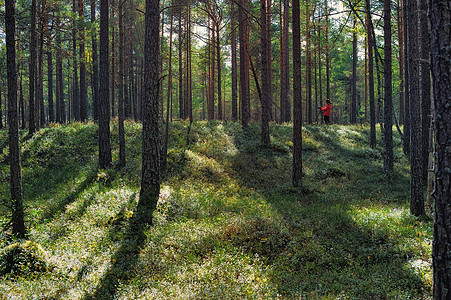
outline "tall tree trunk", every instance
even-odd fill
[[[111,0],[111,16],[110,21],[111,19],[109,26],[111,26],[111,63],[110,80],[111,102],[111,115],[114,119],[116,116],[116,96],[115,92],[116,88],[115,86],[116,70],[116,51],[115,47],[116,43],[115,39],[116,39],[115,25],[113,19],[114,21],[115,1],[116,0]],[[121,1],[123,0],[119,0],[117,1]]]
[[[410,135],[411,142],[410,147],[411,179],[410,184],[410,210],[413,215],[418,216],[425,214],[424,205],[423,185],[422,170],[421,128],[421,107],[419,89],[419,53],[418,40],[419,36],[418,31],[418,7],[417,0],[408,0],[408,41],[409,81],[410,115],[411,128]]]
[[[364,120],[366,124],[368,121],[367,115],[368,99],[368,47],[368,34],[366,34],[365,37],[365,43],[364,64],[364,112]],[[365,28],[367,28],[367,21],[365,21]]]
[[[266,19],[267,17],[266,24],[266,34],[267,44],[266,42],[267,49],[268,71],[268,92],[269,96],[268,101],[268,107],[269,119],[270,121],[274,120],[272,96],[273,92],[272,83],[272,55],[271,50],[272,52],[271,35],[271,23],[272,25],[271,13],[272,1],[270,0],[265,0],[267,1],[266,8],[267,12],[266,13]]]
[[[25,109],[24,99],[23,90],[23,73],[21,70],[20,75],[20,92],[19,101],[21,120],[21,129],[24,130],[26,126]]]
[[[189,0],[187,5],[186,32],[186,73],[185,77],[186,81],[185,90],[185,118],[192,121],[192,97],[191,74],[191,7],[191,3]]]
[[[428,163],[429,149],[429,133],[431,117],[431,81],[429,61],[430,57],[430,44],[429,46],[430,36],[429,21],[427,15],[428,6],[427,1],[419,1],[420,7],[419,6],[420,44],[420,57],[422,61],[420,64],[421,83],[420,96],[420,100],[422,111],[421,110],[422,130],[422,174],[425,187],[427,184]]]
[[[99,116],[99,99],[98,68],[98,63],[97,44],[97,40],[95,27],[93,27],[91,34],[92,56],[92,70],[91,85],[92,89],[93,109],[93,120],[98,122]],[[96,18],[96,0],[91,0],[91,22],[95,24]]]
[[[357,53],[357,35],[356,30],[357,20],[357,16],[354,15],[353,36],[353,53],[352,66],[351,89],[351,94],[350,117],[350,123],[354,125],[357,121],[357,62],[358,58]]]
[[[86,82],[86,68],[85,45],[84,22],[84,9],[83,0],[78,0],[79,27],[79,38],[78,36],[79,44],[79,48],[80,70],[80,121],[86,121],[88,117],[87,89]]]
[[[306,59],[306,103],[307,123],[311,125],[313,121],[312,118],[313,111],[312,110],[312,88],[311,67],[311,53],[310,49],[311,41],[311,36],[310,29],[311,31],[310,19],[310,15],[309,2],[306,2]]]
[[[403,0],[403,18],[404,22],[403,24],[404,46],[404,131],[403,150],[406,155],[410,156],[410,130],[411,132],[410,125],[410,94],[409,73],[408,50],[409,45],[408,40],[408,19],[407,0]]]
[[[323,99],[322,80],[323,82],[322,75],[322,54],[321,35],[321,29],[322,25],[321,18],[318,28],[318,67],[319,95],[319,105],[322,106],[323,104]]]
[[[404,56],[404,49],[403,22],[404,24],[402,9],[402,4],[403,0],[397,0],[397,17],[398,39],[399,47],[398,51],[399,77],[399,109],[398,107],[399,113],[399,124],[404,124]],[[406,136],[404,134],[404,139]]]
[[[326,62],[326,96],[327,100],[331,100],[330,87],[330,63],[329,42],[329,33],[328,35],[329,27],[329,13],[328,4],[327,0],[325,2],[326,18],[325,33],[326,59],[325,57]]]
[[[370,147],[375,149],[376,145],[376,111],[375,102],[374,79],[374,68],[373,49],[375,52],[375,44],[373,36],[373,29],[371,16],[370,9],[370,0],[366,0],[366,18],[367,28],[368,50],[368,77],[369,95],[370,117]]]
[[[74,19],[72,23],[72,31],[73,63],[73,85],[72,96],[73,94],[72,101],[72,116],[75,121],[80,121],[80,93],[79,86],[78,71],[77,48],[77,33],[76,18],[77,10],[76,1],[72,0],[72,11]]]
[[[39,26],[39,31],[40,35],[39,42],[38,70],[37,93],[37,99],[35,108],[36,110],[36,116],[38,116],[36,125],[38,129],[45,124],[45,118],[44,95],[43,89],[44,77],[44,68],[43,70],[44,62],[44,36],[46,29],[47,18],[46,15],[46,0],[41,0],[40,3]]]
[[[215,46],[216,40],[215,36],[216,32],[214,28],[214,23],[212,19],[211,24],[212,22],[211,28],[212,26],[211,33],[211,34],[209,46],[210,70],[209,81],[209,97],[207,105],[208,116],[208,120],[213,120],[215,117],[214,113],[215,109],[214,100],[215,91],[214,93],[215,87],[215,52],[216,48]]]
[[[168,73],[168,83],[167,94],[166,117],[165,132],[164,136],[163,149],[161,154],[162,156],[162,171],[166,170],[167,159],[168,139],[169,133],[169,129],[170,113],[172,105],[171,106],[172,90],[172,47],[173,25],[173,1],[171,1],[170,21],[169,40],[169,50]]]
[[[241,117],[242,125],[246,128],[250,120],[250,96],[249,73],[249,22],[247,13],[248,5],[248,0],[239,0],[239,23],[240,63],[240,99]]]
[[[285,31],[284,25],[285,27],[284,18],[284,7],[282,3],[287,1],[285,0],[283,1],[279,1],[279,12],[280,10],[279,18],[279,22],[281,27],[280,34],[280,123],[285,122],[286,116],[285,117],[286,111],[286,106],[285,108],[286,102],[285,103],[286,96],[285,83],[288,78],[285,78],[286,74],[284,70],[285,70],[286,66],[284,65],[285,59],[286,53],[285,55],[286,50],[284,46]]]
[[[158,66],[159,54],[159,0],[146,0],[146,14],[145,19],[146,25],[145,48],[145,81],[145,96],[143,106],[143,140],[142,145],[143,149],[142,153],[142,176],[140,196],[138,207],[140,221],[145,223],[152,224],[152,214],[156,207],[159,196],[160,186],[160,138],[158,122],[159,104],[159,78],[158,69],[154,66]]]
[[[236,37],[236,28],[235,1],[231,1],[231,60],[232,66],[231,64],[232,87],[232,120],[237,122],[238,118],[238,114],[237,83],[237,57],[236,50],[237,46]]]
[[[223,119],[223,115],[222,96],[222,87],[221,68],[222,70],[221,61],[221,55],[220,34],[220,24],[218,20],[216,23],[216,44],[215,42],[216,48],[216,52],[217,74],[217,78],[218,84],[217,82],[218,90],[218,119],[221,120]]]
[[[15,1],[11,0],[5,0],[5,19],[7,66],[8,90],[8,105],[9,147],[10,175],[10,187],[12,206],[12,233],[19,238],[24,238],[26,234],[26,230],[24,220],[24,212],[22,200],[22,185],[18,126],[17,103],[17,73],[16,64],[15,41]]]
[[[431,28],[431,42],[430,47],[431,53],[431,66],[433,82],[434,102],[435,118],[434,122],[435,144],[435,164],[434,168],[436,180],[434,196],[435,200],[434,227],[434,238],[432,250],[433,266],[433,291],[434,299],[438,299],[443,300],[451,298],[451,213],[450,205],[451,192],[451,174],[450,170],[451,162],[451,158],[449,150],[451,137],[451,110],[450,106],[451,92],[450,67],[451,69],[449,47],[451,38],[450,23],[451,10],[448,0],[429,0],[429,16]]]
[[[393,176],[393,166],[394,162],[393,153],[393,137],[392,133],[393,121],[392,111],[393,113],[392,92],[392,53],[391,44],[392,40],[391,31],[391,9],[390,0],[384,0],[383,12],[384,22],[384,99],[384,169],[386,176],[390,178]]]
[[[290,94],[290,82],[289,78],[290,70],[289,59],[290,55],[289,38],[289,0],[284,0],[284,21],[283,34],[284,38],[283,40],[284,44],[283,48],[285,49],[284,53],[285,53],[283,65],[285,66],[284,69],[285,76],[284,74],[285,82],[284,80],[285,100],[285,118],[284,122],[291,122],[291,113],[290,98],[289,100]]]
[[[268,50],[268,34],[267,17],[266,15],[268,11],[268,0],[260,0],[260,10],[261,16],[260,20],[261,24],[261,40],[260,44],[261,50],[261,82],[262,86],[261,109],[262,114],[261,117],[261,140],[262,144],[270,144],[269,123],[270,118],[269,105],[270,100],[271,102],[270,87],[269,89],[270,81],[269,79],[270,75],[269,63],[270,65]]]
[[[180,0],[179,5],[181,6],[177,9],[179,9],[179,17],[178,15],[179,20],[178,24],[179,28],[178,35],[178,61],[179,81],[179,118],[181,119],[185,119],[184,111],[183,82],[183,73],[182,50],[183,42],[182,15],[182,3]]]
[[[299,0],[293,0],[292,5],[292,24],[293,54],[293,116],[294,120],[293,129],[293,155],[292,178],[292,185],[299,188],[302,184],[302,110],[301,87],[301,55],[300,32],[300,9]]]
[[[112,159],[111,153],[110,132],[110,128],[109,123],[110,123],[109,90],[109,38],[108,34],[109,28],[109,9],[108,0],[100,0],[100,78],[99,76],[100,82],[106,83],[101,85],[100,91],[99,112],[99,164],[100,168],[107,168],[111,165]]]
[[[0,129],[4,128],[3,127],[3,114],[2,97],[2,90],[3,84],[2,75],[0,71]]]
[[[50,49],[47,53],[47,69],[48,89],[48,114],[49,122],[55,122],[54,106],[53,97],[53,59],[51,50]]]
[[[30,54],[29,77],[29,133],[32,134],[37,130],[36,123],[37,116],[36,113],[36,84],[37,62],[37,46],[36,23],[37,8],[36,1],[38,0],[32,0],[31,5],[31,15],[30,38]]]
[[[125,142],[124,119],[124,45],[124,33],[123,10],[124,2],[121,0],[119,0],[118,4],[119,32],[119,66],[118,99],[118,117],[119,151],[119,155],[120,165],[124,166],[126,162],[125,151]]]

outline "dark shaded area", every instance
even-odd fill
[[[135,267],[137,264],[140,250],[144,247],[146,239],[144,232],[147,226],[147,225],[139,221],[139,216],[144,213],[140,211],[135,211],[132,218],[125,222],[128,218],[124,218],[124,210],[122,209],[115,220],[111,220],[112,228],[108,236],[112,239],[117,236],[121,228],[126,228],[121,240],[121,244],[117,252],[111,257],[112,265],[106,272],[99,284],[96,287],[94,292],[90,295],[86,295],[83,299],[114,299],[120,283],[125,283],[133,278],[137,275],[137,271]],[[83,273],[86,269],[82,268],[77,276],[80,278],[84,275]]]

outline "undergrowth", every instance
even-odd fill
[[[260,145],[259,126],[251,125],[244,129],[237,122],[189,122],[177,122],[170,125],[168,163],[163,178],[160,196],[152,227],[142,227],[134,221],[139,194],[141,159],[141,124],[126,122],[127,165],[121,168],[116,164],[109,170],[98,169],[97,125],[91,124],[54,125],[31,136],[21,131],[23,191],[29,240],[36,244],[45,260],[39,272],[7,272],[0,280],[0,299],[358,299],[431,299],[431,253],[432,221],[413,217],[409,213],[409,191],[408,162],[402,153],[400,137],[395,134],[395,175],[390,181],[383,174],[381,147],[368,148],[369,130],[368,126],[304,126],[303,131],[303,188],[291,187],[292,125],[271,125],[271,145]],[[2,200],[0,225],[5,225],[10,218],[7,131],[0,132],[0,196]],[[11,238],[8,231],[2,231],[0,245],[2,251],[22,243]],[[117,122],[112,122],[113,161],[118,161]]]

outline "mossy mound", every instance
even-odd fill
[[[45,252],[41,246],[38,243],[28,240],[22,243],[15,243],[8,246],[0,252],[0,275],[10,274],[19,275],[33,273],[39,273],[48,271],[50,269],[45,256]]]

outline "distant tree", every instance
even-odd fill
[[[391,13],[391,9],[390,0],[384,0],[383,5],[384,31],[384,93],[385,91],[384,98],[384,170],[387,177],[392,177],[394,160],[393,155],[393,136],[392,132],[393,122],[393,118],[392,114],[393,110],[392,95],[392,52]]]
[[[308,124],[311,124],[313,121],[312,117],[313,113],[312,102],[312,80],[311,76],[312,73],[311,69],[312,65],[311,60],[311,53],[310,49],[311,43],[311,32],[310,23],[311,15],[309,7],[309,1],[305,1],[306,9],[306,111],[307,117],[306,119]]]
[[[45,118],[44,95],[44,40],[45,34],[47,30],[47,18],[48,20],[47,11],[47,2],[44,0],[39,1],[40,6],[39,13],[39,38],[38,73],[37,88],[36,115],[38,120],[37,125],[37,129],[44,125],[46,121]]]
[[[96,30],[94,26],[91,33],[92,55],[92,63],[91,70],[92,68],[91,81],[92,94],[93,104],[93,120],[98,122],[99,110],[99,99],[98,68],[98,62],[97,43]],[[91,0],[91,22],[95,24],[96,18],[96,0]]]
[[[374,66],[373,51],[375,47],[373,35],[373,29],[370,10],[370,0],[366,0],[366,24],[367,28],[368,50],[368,82],[369,90],[368,88],[369,95],[370,117],[370,147],[375,149],[376,145],[376,114],[375,103],[374,80]]]
[[[418,41],[419,35],[418,24],[418,4],[417,0],[407,0],[408,18],[408,41],[409,81],[410,116],[410,164],[411,168],[410,193],[410,210],[413,215],[418,216],[425,214],[424,205],[422,166],[421,129],[421,107],[419,89],[419,50]]]
[[[35,93],[36,85],[37,61],[37,44],[36,23],[37,7],[36,0],[32,0],[31,5],[31,13],[30,36],[30,53],[29,76],[29,133],[32,134],[37,130],[36,100],[36,91]]]
[[[260,0],[260,11],[261,15],[260,19],[261,31],[260,53],[261,63],[261,82],[262,86],[261,109],[262,114],[261,125],[261,142],[264,144],[269,144],[270,142],[269,124],[270,116],[270,110],[269,103],[271,100],[270,77],[271,77],[269,65],[272,63],[269,58],[268,47],[268,43],[270,43],[270,40],[268,40],[269,34],[268,35],[269,24],[267,24],[267,19],[268,5],[269,1],[265,0]]]
[[[123,11],[124,1],[120,0],[118,4],[119,39],[119,75],[118,82],[119,80],[118,89],[118,120],[119,126],[118,130],[119,138],[119,155],[120,165],[124,166],[126,162],[125,153],[125,142],[124,119],[124,57],[124,49],[125,45],[124,28],[124,24],[123,20],[124,16]]]
[[[77,42],[77,28],[76,24],[77,24],[76,20],[77,10],[76,0],[72,0],[72,18],[73,16],[71,34],[72,32],[72,59],[73,71],[72,102],[72,106],[71,108],[72,112],[72,116],[75,121],[80,121],[80,98],[79,79],[78,75]]]
[[[449,150],[451,137],[451,116],[450,101],[451,97],[450,60],[450,47],[451,33],[449,25],[451,21],[451,10],[448,0],[429,0],[429,18],[431,26],[431,42],[430,46],[431,64],[433,82],[435,119],[434,121],[435,149],[435,171],[436,183],[434,195],[435,201],[434,230],[434,237],[432,254],[433,262],[433,276],[434,280],[433,289],[434,299],[446,300],[451,299],[451,211],[450,207],[451,191],[451,158]]]
[[[57,49],[56,56],[56,121],[63,124],[66,120],[66,114],[64,96],[63,68],[62,46],[61,27],[60,29],[61,24],[60,19],[57,15],[56,20],[56,45]]]
[[[231,1],[231,62],[232,96],[232,120],[237,122],[238,118],[238,108],[237,75],[237,55],[236,51],[237,47],[236,34],[236,18],[235,1]]]
[[[0,71],[0,129],[4,128],[3,127],[3,115],[2,98],[2,89],[3,85],[1,73]]]
[[[108,48],[109,40],[108,34],[109,26],[109,9],[108,0],[101,0],[100,3],[100,82],[103,83],[100,90],[99,113],[99,166],[102,168],[106,168],[110,166],[112,161],[111,153],[110,132],[109,95],[109,52],[109,46]]]
[[[429,44],[430,38],[430,34],[429,21],[426,13],[428,8],[428,4],[427,1],[419,1],[419,22],[420,56],[421,60],[420,67],[420,75],[421,73],[420,82],[421,86],[420,90],[421,116],[421,126],[422,134],[421,132],[422,164],[422,175],[425,187],[427,184],[428,164],[429,148],[430,150],[429,143],[430,137],[429,133],[431,124],[431,74],[429,61],[430,59],[430,48]]]
[[[144,72],[145,76],[144,83],[143,120],[142,163],[142,175],[140,197],[138,208],[140,214],[139,218],[141,222],[152,224],[152,214],[156,207],[159,196],[160,186],[160,141],[159,126],[158,122],[159,118],[159,77],[158,68],[159,54],[159,0],[146,0],[145,27],[145,57]]]
[[[10,186],[12,206],[12,233],[19,238],[25,237],[26,231],[24,220],[24,213],[22,199],[22,186],[21,177],[20,154],[19,144],[18,123],[17,96],[17,76],[16,61],[15,38],[15,0],[5,0],[5,7],[6,46],[7,58],[8,104],[9,147],[10,175]]]
[[[293,45],[293,121],[293,155],[292,178],[292,185],[299,188],[302,184],[302,110],[301,87],[301,57],[300,24],[300,9],[299,0],[293,0],[292,5],[292,27],[293,35],[292,33]]]
[[[351,88],[351,94],[350,117],[350,123],[354,125],[357,121],[357,64],[358,60],[357,49],[357,17],[358,16],[354,15],[353,29],[352,40],[353,50],[352,61],[352,65]]]
[[[238,8],[239,16],[239,42],[240,46],[239,50],[240,54],[240,96],[241,120],[244,127],[246,127],[250,120],[250,92],[249,67],[250,63],[249,42],[249,22],[247,13],[248,9],[248,0],[239,0],[239,10]]]
[[[79,49],[80,71],[80,120],[85,122],[88,118],[88,104],[87,95],[86,74],[86,66],[85,43],[85,32],[84,34],[85,29],[84,22],[85,24],[84,17],[84,4],[83,0],[78,0],[79,29],[78,32]]]
[[[403,124],[404,130],[403,149],[404,153],[410,156],[410,102],[409,91],[410,87],[409,82],[409,76],[408,47],[408,19],[407,0],[402,0],[403,22],[404,51],[404,103],[404,120]]]
[[[281,92],[280,97],[280,122],[287,122],[291,121],[291,109],[289,99],[290,82],[289,77],[289,11],[289,0],[283,0],[283,7],[281,4],[281,23],[282,25],[280,46],[281,44],[280,63],[281,70],[280,81],[281,86],[280,89]]]
[[[52,52],[51,50],[47,52],[47,72],[48,88],[47,86],[48,92],[48,114],[49,122],[54,122],[55,120],[54,108],[53,95],[53,59]]]

